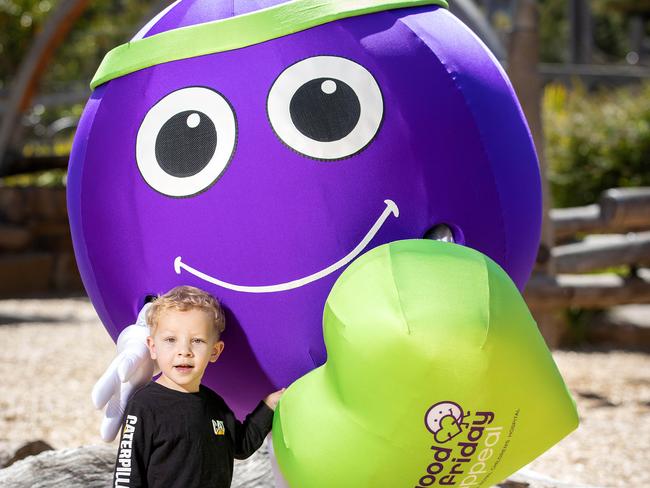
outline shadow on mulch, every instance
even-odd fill
[[[44,300],[51,299],[69,299],[73,300],[77,299],[82,300],[88,300],[87,294],[83,291],[67,291],[63,292],[37,292],[31,293],[9,294],[4,294],[0,295],[0,300],[23,299],[40,299]]]
[[[0,313],[0,326],[7,325],[47,324],[55,324],[60,323],[69,324],[75,317],[67,316],[60,316],[54,317],[50,315],[26,314],[6,314]],[[49,292],[47,293],[40,293],[24,294],[13,296],[4,295],[0,296],[0,300],[14,300],[18,299],[39,300],[47,301],[48,300],[58,300],[63,299],[81,302],[86,302],[89,300],[86,294],[82,292]]]
[[[72,317],[58,317],[56,318],[48,316],[24,315],[19,316],[15,315],[6,315],[0,314],[0,326],[5,325],[21,325],[33,323],[56,323],[65,322],[69,323]]]

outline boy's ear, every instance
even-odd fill
[[[219,340],[214,344],[210,358],[210,362],[216,362],[219,357],[223,351],[223,350],[225,346],[224,342],[220,340]]]
[[[146,342],[147,340],[147,346],[149,350],[151,359],[156,360],[157,356],[155,348],[155,344],[152,336],[148,336]]]

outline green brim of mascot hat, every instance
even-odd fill
[[[242,48],[284,36],[337,20],[388,10],[427,5],[435,5],[448,8],[447,0],[295,0],[267,8],[232,17],[171,30],[121,45],[108,52],[102,61],[90,84],[91,89],[118,77],[162,63]]]

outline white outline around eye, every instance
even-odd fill
[[[208,88],[195,86],[177,90],[167,95],[153,106],[148,112],[139,127],[136,142],[136,159],[138,167],[147,184],[155,190],[170,197],[188,197],[205,190],[216,181],[226,168],[234,152],[237,136],[237,126],[234,111],[226,99],[220,93]],[[164,171],[157,162],[155,154],[155,145],[157,136],[164,123],[177,113],[193,110],[203,113],[212,120],[218,135],[215,152],[205,167],[194,175],[186,177],[176,177]]]
[[[315,56],[298,62],[285,69],[276,80],[270,89],[267,101],[267,115],[276,135],[291,148],[302,154],[315,159],[334,160],[348,157],[362,150],[373,139],[380,127],[383,117],[383,100],[380,88],[372,74],[364,67],[353,61],[338,56]],[[348,135],[337,141],[325,142],[313,140],[300,132],[293,123],[290,112],[290,102],[293,96],[300,87],[309,81],[318,78],[330,78],[339,80],[350,86],[358,97],[361,111],[358,123]]]

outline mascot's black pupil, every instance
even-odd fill
[[[187,177],[196,174],[204,168],[214,155],[217,143],[217,133],[214,124],[210,118],[200,111],[184,111],[173,116],[163,125],[157,136],[155,148],[156,159],[163,170],[174,177]]]
[[[342,81],[328,78],[319,78],[310,81],[301,86],[294,95],[290,103],[290,114],[295,127],[304,135],[314,140],[321,142],[337,141],[348,135],[356,126],[360,117],[360,105],[358,97],[352,88]]]

